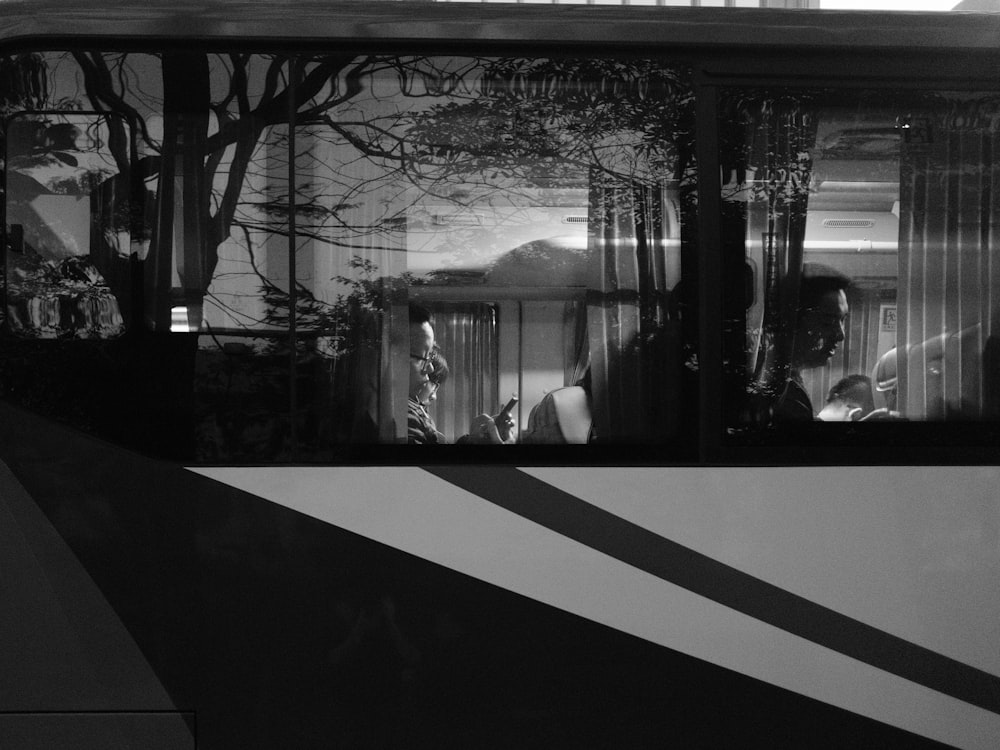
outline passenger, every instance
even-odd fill
[[[432,376],[435,369],[435,361],[446,363],[439,351],[435,354],[436,346],[429,312],[421,306],[411,304],[409,308],[409,330],[410,346],[407,435],[409,444],[447,444],[447,438],[437,430],[421,399],[430,400],[443,380],[434,385]],[[456,442],[467,444],[514,444],[513,430],[514,420],[506,413],[499,427],[493,418],[485,414],[481,414],[473,420],[468,433]],[[501,437],[501,428],[508,438]]]
[[[425,407],[429,406],[436,399],[436,395],[439,388],[447,380],[450,370],[446,360],[436,344],[431,356],[433,361],[431,372],[428,375],[428,381],[420,395],[418,397],[418,401]]]
[[[855,374],[844,377],[831,388],[824,407],[817,416],[818,421],[857,421],[866,417],[874,412],[874,400],[871,381],[867,376],[860,374]]]
[[[427,375],[427,379],[415,397],[408,400],[408,430],[411,438],[408,442],[420,442],[435,443],[448,442],[443,434],[436,430],[434,423],[427,410],[431,403],[435,400],[438,389],[446,381],[450,371],[447,362],[439,348],[435,345],[431,354],[432,368]]]
[[[849,312],[846,293],[850,280],[840,272],[830,267],[814,263],[804,263],[800,282],[794,340],[788,381],[774,409],[773,417],[776,422],[811,421],[816,417],[811,400],[804,387],[801,372],[805,369],[812,369],[825,366],[834,355],[840,343],[845,339],[844,324]]]
[[[583,378],[574,385],[555,389],[547,393],[537,405],[533,407],[529,415],[528,425],[522,436],[521,443],[542,444],[586,444],[593,439],[593,423],[591,406],[590,373],[589,368]]]
[[[438,444],[447,443],[446,437],[438,430],[427,408],[436,397],[437,389],[446,381],[449,371],[447,362],[435,344],[430,356],[431,369],[427,374],[427,378],[419,387],[417,393],[408,399],[408,442],[416,444]]]

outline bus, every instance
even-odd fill
[[[244,749],[249,748],[995,748],[1000,732],[1000,245],[1000,15],[424,2],[8,0],[0,5],[0,150],[4,251],[0,337],[0,748]]]

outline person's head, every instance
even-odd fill
[[[848,312],[846,290],[850,283],[849,278],[833,268],[815,263],[804,263],[800,282],[792,365],[794,369],[814,368],[823,366],[830,360],[845,337],[844,325]]]
[[[432,369],[428,374],[428,380],[423,385],[420,391],[417,395],[417,401],[423,405],[427,405],[435,399],[439,388],[447,379],[450,371],[446,360],[436,344],[431,353]]]
[[[408,393],[411,398],[418,399],[421,391],[429,380],[429,375],[433,367],[433,362],[431,357],[434,347],[434,332],[431,325],[429,312],[419,305],[409,304],[409,386]]]
[[[819,412],[818,419],[825,421],[852,421],[872,412],[874,408],[874,403],[871,380],[867,376],[860,374],[845,376],[833,386],[828,394],[824,408]]]

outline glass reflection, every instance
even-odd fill
[[[126,290],[130,244],[127,183],[122,180],[127,172],[111,150],[112,131],[123,126],[118,119],[102,115],[70,114],[21,115],[8,121],[6,142],[7,290],[7,326],[16,335],[38,338],[111,338],[122,334],[125,326],[118,294]]]
[[[495,416],[516,392],[512,415],[518,436],[552,410],[531,411],[556,390],[584,388],[593,424],[581,442],[656,443],[679,433],[685,377],[696,365],[691,305],[695,283],[682,284],[682,245],[691,249],[696,178],[690,72],[662,61],[579,58],[288,55],[191,49],[158,53],[58,51],[32,56],[32,79],[44,82],[7,127],[8,327],[22,336],[116,338],[128,327],[134,334],[116,355],[151,371],[133,387],[139,400],[170,391],[173,409],[150,404],[174,453],[212,461],[327,460],[344,446],[407,442],[407,312],[412,302],[431,310],[442,354],[455,368],[432,408],[450,443],[459,439],[478,415]]]
[[[734,333],[728,340],[731,393],[727,418],[731,433],[750,434],[766,428],[787,428],[790,421],[889,421],[956,422],[993,420],[998,417],[994,298],[1000,288],[992,242],[996,208],[992,200],[999,100],[994,95],[940,92],[906,93],[803,90],[747,91],[727,91],[722,159],[727,168],[723,195],[724,237],[730,263],[742,258],[753,279],[745,310],[729,309]]]

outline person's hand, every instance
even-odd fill
[[[486,414],[481,414],[473,419],[469,431],[469,442],[477,444],[513,444],[515,441],[512,434],[512,430],[514,423],[509,414],[501,422],[508,436],[506,440],[501,437],[500,429],[494,419]]]
[[[498,435],[503,443],[511,444],[515,442],[513,435],[514,431],[515,422],[510,412],[506,411],[501,414],[493,417],[493,421],[497,429]]]

